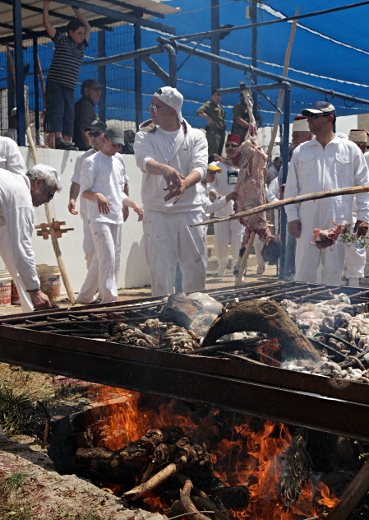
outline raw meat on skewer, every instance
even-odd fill
[[[263,150],[258,142],[257,133],[257,127],[253,112],[253,106],[250,92],[241,83],[241,89],[248,107],[249,119],[249,123],[248,132],[244,142],[240,144],[239,151],[240,156],[238,164],[239,168],[238,178],[235,190],[239,196],[236,202],[236,212],[248,210],[266,203],[264,180],[264,175],[267,165],[267,157]],[[247,244],[252,233],[258,234],[260,238],[265,239],[265,245],[262,251],[263,259],[271,264],[276,262],[280,254],[280,241],[271,234],[268,223],[266,219],[266,212],[256,214],[239,218],[240,222],[246,227],[240,252],[240,256],[234,271],[235,275],[238,275],[239,265]]]
[[[310,243],[320,249],[325,249],[333,245],[338,239],[339,235],[344,234],[347,228],[348,222],[343,220],[338,226],[334,221],[335,227],[328,230],[324,230],[316,229],[313,230],[313,241]]]

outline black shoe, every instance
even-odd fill
[[[61,138],[57,138],[55,143],[55,147],[56,149],[69,150],[79,150],[72,141],[66,141]]]

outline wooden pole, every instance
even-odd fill
[[[284,206],[312,200],[317,200],[319,199],[337,196],[369,192],[369,185],[362,185],[358,186],[341,188],[320,192],[313,193],[302,195],[265,204],[248,210],[224,217],[219,217],[211,219],[195,224],[191,225],[192,228],[200,225],[206,225],[212,223],[222,222],[256,214],[268,210],[272,210]]]
[[[366,462],[357,474],[353,480],[347,487],[342,496],[340,501],[328,515],[325,520],[346,520],[358,503],[369,489],[369,462]]]
[[[235,286],[239,286],[242,285],[242,276],[244,271],[246,267],[247,261],[251,251],[255,237],[255,232],[251,232],[247,245],[247,247],[241,259],[240,264],[238,275],[235,278]]]
[[[295,36],[296,28],[298,20],[296,18],[292,23],[291,32],[285,56],[284,63],[283,76],[287,78],[290,57]],[[276,138],[279,122],[280,116],[280,112],[277,110],[275,115],[274,124],[271,135],[271,139],[267,151],[267,156],[269,160]],[[284,93],[284,89],[280,89],[277,107],[281,109],[283,101]],[[295,16],[299,16],[300,7],[299,5],[296,11]]]
[[[74,292],[71,286],[69,279],[61,253],[53,224],[53,220],[49,204],[45,202],[44,206],[47,220],[50,227],[50,234],[54,251],[55,253],[58,264],[62,278],[65,287],[71,304],[73,305],[75,302]],[[26,133],[34,164],[39,163],[36,149],[29,124],[27,113],[26,114]],[[14,75],[14,82],[15,80],[15,69],[13,60],[9,49],[8,54],[12,70],[12,74]]]

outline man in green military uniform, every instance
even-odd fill
[[[240,136],[241,144],[244,140],[248,130],[249,122],[248,108],[244,99],[243,94],[241,94],[241,100],[233,106],[233,118],[232,133]]]
[[[207,124],[205,128],[206,132],[206,136],[208,143],[208,152],[209,156],[215,153],[222,155],[225,136],[225,130],[226,126],[224,122],[225,116],[225,109],[220,105],[221,96],[216,89],[212,91],[211,101],[207,101],[195,112],[201,117],[207,120]]]

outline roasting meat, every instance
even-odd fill
[[[313,241],[310,243],[320,249],[325,249],[333,245],[341,234],[345,233],[348,224],[347,221],[343,221],[338,225],[334,222],[335,226],[334,228],[327,230],[313,229]]]
[[[248,210],[266,203],[264,183],[264,175],[267,165],[267,157],[260,145],[257,136],[257,127],[253,112],[253,107],[250,92],[241,86],[242,92],[248,107],[249,119],[249,123],[248,132],[244,141],[239,148],[239,170],[238,179],[235,191],[237,192],[238,196],[236,203],[236,211],[240,212]],[[265,245],[262,251],[262,255],[265,261],[272,263],[276,263],[276,250],[275,246],[279,239],[274,238],[270,231],[265,212],[239,218],[241,223],[245,226],[245,232],[240,253],[241,257],[252,232],[258,234],[260,238],[265,239]],[[272,244],[273,252],[268,254],[268,244]],[[277,254],[277,259],[280,254],[280,248]]]

